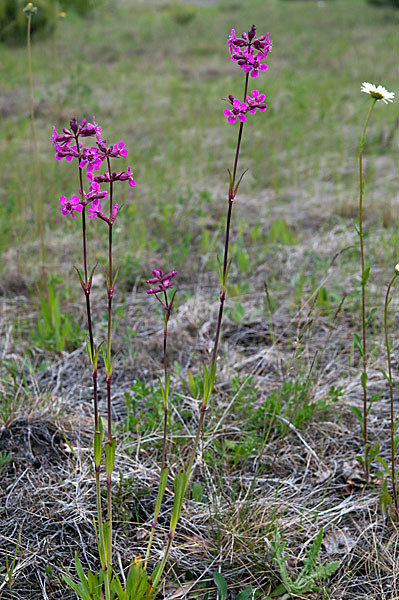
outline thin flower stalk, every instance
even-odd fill
[[[163,346],[163,359],[164,383],[160,382],[164,409],[163,428],[162,456],[160,480],[159,488],[150,535],[145,558],[144,567],[147,568],[154,535],[157,524],[162,501],[166,486],[169,470],[167,459],[167,434],[168,412],[170,385],[170,376],[168,370],[167,351],[168,329],[168,325],[176,293],[176,290],[169,299],[168,291],[174,284],[172,280],[177,273],[176,269],[165,274],[161,269],[156,269],[152,271],[152,277],[146,281],[154,287],[147,290],[147,294],[153,294],[162,307],[164,311]]]
[[[367,379],[367,336],[366,313],[366,287],[369,275],[369,267],[366,271],[365,260],[363,226],[363,195],[364,191],[363,170],[363,151],[367,127],[374,107],[378,99],[373,98],[364,125],[361,138],[359,152],[359,225],[358,232],[360,244],[361,264],[361,310],[362,332],[362,358],[363,368],[361,378],[361,383],[363,390],[363,430],[364,452],[364,461],[365,477],[368,482],[369,479],[369,458],[368,435],[368,418]]]
[[[32,62],[31,31],[31,25],[32,17],[37,11],[37,7],[30,1],[23,9],[27,19],[27,47],[28,69],[30,104],[30,117],[35,167],[36,189],[35,215],[39,230],[40,240],[40,259],[43,281],[43,285],[46,285],[46,271],[45,269],[46,255],[45,228],[44,223],[44,214],[43,216],[44,205],[42,201],[42,189],[39,158],[35,120],[34,101],[33,71]]]
[[[266,97],[257,90],[253,90],[248,97],[249,77],[257,78],[260,72],[266,71],[267,67],[263,62],[273,45],[267,36],[256,37],[256,29],[254,24],[247,33],[243,33],[241,38],[236,38],[234,30],[229,38],[229,47],[232,60],[244,69],[245,75],[243,102],[240,102],[230,94],[228,99],[233,109],[225,109],[224,113],[228,118],[228,122],[234,124],[237,120],[240,122],[232,171],[228,170],[229,176],[228,204],[224,242],[224,250],[223,261],[219,268],[220,287],[219,296],[219,308],[214,343],[209,368],[204,366],[203,375],[204,379],[203,383],[204,391],[200,409],[199,421],[191,453],[186,463],[175,476],[174,495],[174,500],[167,545],[160,565],[157,569],[152,584],[155,590],[161,579],[173,541],[185,494],[187,490],[204,424],[205,414],[213,388],[216,372],[216,364],[225,302],[227,290],[227,282],[230,265],[229,254],[231,224],[233,204],[245,171],[238,178],[237,174],[244,124],[247,120],[247,113],[265,112],[267,106],[263,101]]]
[[[366,481],[369,481],[370,467],[370,446],[368,438],[368,416],[371,406],[368,400],[367,389],[367,380],[368,376],[367,371],[368,362],[367,349],[367,330],[366,307],[366,288],[370,273],[370,266],[366,267],[364,247],[363,222],[363,199],[364,191],[363,168],[363,150],[365,142],[367,128],[375,105],[378,101],[382,101],[387,104],[393,101],[395,94],[386,90],[386,88],[380,85],[376,86],[367,82],[363,82],[360,91],[367,94],[371,97],[371,102],[363,128],[359,150],[359,224],[357,230],[359,236],[361,261],[361,310],[362,332],[362,352],[361,350],[362,364],[361,384],[363,391],[363,415],[362,430],[364,446],[364,468]]]
[[[111,339],[112,321],[112,302],[114,290],[113,269],[112,257],[113,227],[112,217],[113,209],[113,186],[111,166],[109,157],[107,155],[107,165],[110,178],[109,187],[109,212],[108,235],[108,265],[107,286],[108,308],[108,317],[106,361],[107,407],[108,435],[107,444],[112,450],[113,445],[112,430],[111,382],[112,380]],[[112,469],[107,469],[107,509],[108,531],[107,558],[107,575],[110,582],[112,575]]]
[[[93,400],[94,426],[95,438],[100,436],[99,418],[98,403],[98,371],[97,362],[95,359],[96,351],[94,343],[93,328],[90,297],[91,287],[88,276],[87,247],[86,212],[86,206],[84,206],[81,213],[82,225],[82,247],[83,261],[84,285],[81,286],[85,296],[88,332],[89,336],[89,350],[93,388]],[[95,478],[96,494],[97,524],[100,546],[104,549],[103,523],[101,499],[101,494],[100,475],[101,467],[98,461],[95,461]],[[80,197],[84,199],[83,174],[83,170],[78,160],[79,186]],[[79,139],[75,132],[75,139],[76,147],[79,148]],[[102,567],[106,566],[102,563]]]
[[[240,119],[238,135],[232,173],[229,169],[229,182],[227,215],[225,233],[223,264],[219,274],[220,278],[219,309],[216,327],[216,331],[209,369],[206,376],[208,380],[200,409],[199,422],[191,454],[186,467],[186,471],[189,477],[193,466],[204,423],[205,414],[210,396],[212,392],[216,371],[216,362],[227,290],[227,281],[229,269],[229,250],[231,223],[233,204],[240,184],[245,173],[245,170],[237,181],[237,172],[245,119]],[[234,29],[229,39],[232,56],[232,60],[236,60],[238,53],[243,54],[236,49],[246,44],[247,49],[246,54],[252,56],[252,50],[258,46],[263,47],[265,36],[255,37],[256,29],[253,25],[247,34],[243,33],[242,39],[236,40]],[[241,105],[241,110],[247,112],[248,102],[246,105],[245,100],[249,101],[248,92],[250,69],[245,69],[246,73],[244,86],[243,101]],[[268,46],[264,48],[264,59],[272,48],[267,33]],[[257,99],[259,95],[258,90],[251,96]],[[229,95],[229,100],[234,105],[234,98]],[[250,112],[257,112],[253,105]],[[265,109],[267,105],[261,104],[261,108]],[[264,95],[260,95],[263,102]]]
[[[101,566],[104,577],[105,599],[111,600],[113,592],[112,541],[112,474],[114,466],[116,440],[112,435],[111,383],[112,379],[113,361],[111,356],[112,310],[112,298],[114,293],[116,277],[113,270],[112,241],[113,226],[118,214],[118,205],[113,202],[114,181],[127,181],[132,188],[136,184],[128,166],[127,171],[112,172],[110,158],[125,157],[128,153],[122,141],[108,148],[105,141],[101,140],[101,129],[93,118],[93,124],[84,119],[79,123],[73,118],[70,122],[70,129],[64,129],[60,135],[54,128],[52,139],[56,147],[56,159],[60,161],[64,159],[68,162],[77,159],[79,176],[79,196],[72,196],[69,201],[64,195],[60,197],[61,213],[75,217],[75,213],[81,212],[82,220],[83,272],[76,268],[82,288],[85,294],[88,325],[88,351],[92,370],[94,394],[94,458],[96,482],[96,496],[98,517],[96,531]],[[90,301],[90,295],[95,266],[89,274],[87,256],[87,216],[89,220],[96,217],[108,224],[108,267],[107,274],[108,324],[107,341],[103,351],[107,388],[107,440],[103,449],[103,428],[98,409],[98,392],[97,371],[98,355],[102,344],[95,346]],[[105,465],[107,488],[107,519],[103,524],[101,504],[100,475],[103,451],[105,449]],[[102,213],[100,202],[108,196],[108,192],[100,189],[102,183],[109,184],[109,215]],[[81,138],[96,136],[97,147],[83,148]],[[107,173],[98,176],[94,173],[101,165],[105,160],[108,168]],[[86,174],[90,184],[89,191],[85,192],[83,182],[83,167],[87,170]],[[73,581],[66,578],[67,583],[76,591]],[[76,556],[77,569],[80,561]]]
[[[396,448],[395,431],[394,408],[394,399],[392,374],[391,353],[391,345],[389,341],[388,326],[388,308],[391,301],[390,294],[392,288],[399,274],[399,264],[395,266],[395,272],[387,288],[384,306],[384,323],[385,341],[387,357],[387,364],[388,370],[387,377],[390,393],[390,433],[391,455],[391,466],[390,473],[392,485],[393,495],[396,517],[399,517],[399,509],[397,487],[397,481],[395,461]]]

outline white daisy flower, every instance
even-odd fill
[[[387,89],[380,85],[376,86],[373,84],[367,82],[363,82],[361,88],[361,92],[367,93],[377,100],[383,100],[384,103],[393,102],[395,94],[394,92],[389,92]]]

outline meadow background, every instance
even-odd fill
[[[240,166],[248,170],[234,206],[231,273],[215,391],[207,418],[191,495],[185,503],[163,598],[217,598],[212,574],[221,572],[229,584],[229,599],[248,586],[264,599],[282,580],[271,546],[277,530],[287,543],[289,573],[295,578],[310,544],[325,527],[319,562],[340,561],[339,569],[313,593],[295,597],[324,599],[399,599],[397,529],[384,507],[380,465],[372,463],[372,484],[366,487],[356,455],[363,451],[359,428],[350,407],[361,407],[360,365],[352,334],[360,332],[360,260],[355,229],[358,207],[358,146],[370,99],[359,92],[362,81],[379,83],[398,94],[399,10],[358,0],[232,0],[185,2],[118,0],[102,3],[84,19],[71,10],[50,35],[33,37],[34,98],[46,246],[45,267],[51,299],[43,293],[35,164],[32,148],[26,46],[0,42],[0,328],[0,586],[3,580],[6,553],[13,554],[21,528],[12,598],[74,598],[61,582],[61,573],[72,572],[75,548],[85,566],[97,566],[92,519],[95,513],[94,479],[90,462],[92,414],[82,294],[72,265],[80,263],[80,232],[76,221],[61,214],[58,198],[78,193],[74,169],[53,159],[52,129],[68,126],[70,118],[96,117],[108,142],[125,141],[137,186],[117,188],[118,202],[124,204],[115,236],[115,257],[120,269],[116,293],[115,370],[113,408],[118,445],[114,487],[117,557],[124,566],[145,547],[155,501],[161,443],[162,404],[156,378],[162,373],[162,315],[144,290],[152,268],[178,269],[176,304],[169,324],[173,391],[171,462],[176,467],[189,450],[196,421],[201,369],[211,346],[218,307],[217,255],[222,255],[228,182],[227,167],[231,167],[238,129],[224,118],[225,97],[242,95],[242,72],[230,60],[226,40],[233,27],[240,33],[255,23],[259,34],[269,31],[273,44],[268,71],[254,85],[267,95],[268,110],[245,124]],[[365,246],[371,265],[368,306],[371,310],[369,383],[371,392],[381,394],[370,414],[371,439],[381,442],[381,455],[388,457],[388,388],[380,369],[386,369],[382,324],[385,287],[399,258],[398,104],[375,106],[365,148]],[[93,292],[95,327],[104,334],[106,240],[102,223],[90,223],[90,263],[99,262]],[[390,307],[390,328],[394,339],[393,370],[398,372],[396,292]],[[161,520],[155,547],[161,549],[167,532],[167,519]],[[171,510],[172,495],[169,490],[163,514]],[[2,585],[3,599],[12,596]]]

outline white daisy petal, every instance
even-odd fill
[[[367,82],[363,82],[360,91],[366,93],[370,95],[378,101],[381,100],[386,104],[389,102],[393,102],[395,96],[395,92],[389,92],[386,88],[381,85],[376,86],[373,84]]]

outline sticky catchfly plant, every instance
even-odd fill
[[[164,384],[160,379],[160,384],[163,402],[164,412],[163,433],[162,456],[161,470],[158,496],[148,545],[145,558],[144,568],[147,568],[148,561],[150,554],[153,539],[158,520],[162,499],[166,488],[166,484],[169,473],[169,469],[166,450],[167,442],[167,432],[168,412],[170,385],[170,376],[168,372],[167,353],[167,347],[168,325],[176,293],[176,290],[169,296],[170,290],[175,283],[171,280],[179,273],[175,270],[165,273],[160,269],[156,269],[152,271],[152,277],[146,281],[153,287],[147,290],[147,294],[154,296],[160,304],[164,312],[163,347]]]
[[[172,545],[185,496],[192,472],[204,423],[204,419],[215,381],[217,356],[224,308],[227,291],[227,281],[231,261],[229,254],[231,221],[233,204],[245,171],[238,177],[237,172],[244,124],[246,123],[248,113],[254,114],[258,110],[263,113],[266,109],[265,95],[256,90],[248,91],[250,77],[258,77],[259,73],[266,71],[267,66],[262,62],[273,47],[268,35],[257,37],[254,24],[247,33],[243,33],[241,38],[237,38],[233,29],[228,39],[228,45],[232,61],[243,69],[245,74],[243,99],[239,100],[232,95],[227,96],[232,108],[223,110],[230,123],[239,123],[236,147],[232,171],[228,169],[229,177],[229,184],[227,198],[227,215],[224,239],[224,251],[223,260],[219,262],[220,287],[219,292],[219,308],[213,345],[209,366],[203,365],[203,396],[199,409],[198,425],[194,441],[188,459],[175,476],[174,489],[174,500],[166,548],[161,561],[150,578],[155,594],[159,587]],[[164,346],[164,368],[165,388],[163,388],[164,405],[169,389],[169,376],[166,369],[166,354],[167,322],[174,296],[169,300],[167,294],[173,283],[171,279],[177,272],[172,271],[164,275],[160,268],[152,271],[153,277],[147,281],[152,287],[146,291],[150,295],[155,295],[165,311]],[[156,508],[161,501],[166,484],[167,476],[165,453],[163,451],[163,464]],[[145,562],[146,567],[149,556],[148,550]],[[164,441],[167,435],[164,429]]]
[[[129,166],[127,171],[112,171],[111,160],[127,156],[128,152],[123,141],[107,147],[106,141],[101,139],[102,130],[93,117],[92,124],[85,119],[78,122],[75,118],[71,119],[69,128],[64,128],[60,134],[53,128],[52,141],[56,148],[55,159],[70,161],[76,160],[78,171],[79,192],[68,200],[66,196],[60,196],[61,213],[76,218],[75,212],[81,213],[82,222],[83,271],[75,267],[85,296],[88,328],[88,352],[90,360],[93,384],[94,424],[94,459],[96,483],[97,511],[97,525],[96,530],[101,568],[98,589],[98,597],[102,596],[102,580],[104,584],[106,600],[111,600],[115,583],[112,562],[112,474],[114,466],[116,440],[112,433],[111,388],[114,358],[111,347],[112,321],[112,304],[117,274],[113,266],[113,226],[119,213],[118,203],[114,203],[114,182],[119,181],[127,181],[132,188],[136,184]],[[103,349],[107,395],[107,440],[103,448],[103,428],[98,409],[98,384],[97,377],[99,352],[102,344],[95,345],[92,320],[90,295],[95,267],[88,269],[86,216],[90,219],[97,217],[107,224],[108,230],[108,265],[106,277],[106,287],[108,303],[107,318],[108,322],[106,343]],[[105,466],[107,490],[107,519],[103,522],[101,502],[100,475],[103,455],[105,458]],[[76,555],[76,564],[81,583],[81,587],[66,576],[65,581],[79,594],[81,590],[86,588],[88,581]],[[83,139],[96,138],[96,146],[83,147]],[[105,163],[107,170],[103,175],[95,176],[95,172]],[[84,168],[86,172],[86,177],[90,182],[88,191],[84,191]],[[107,199],[109,203],[108,214],[101,211],[102,204]],[[103,184],[109,189],[100,189]]]
[[[363,168],[363,151],[365,140],[366,132],[374,106],[379,100],[383,100],[385,103],[392,102],[394,95],[381,86],[377,87],[364,81],[360,91],[369,94],[371,98],[371,102],[364,125],[360,142],[359,153],[359,223],[356,229],[359,237],[361,261],[361,311],[362,333],[362,344],[355,333],[355,339],[362,361],[361,385],[363,390],[363,412],[361,424],[362,435],[364,444],[364,456],[362,460],[366,480],[369,481],[370,445],[368,439],[368,415],[375,397],[368,399],[367,394],[367,328],[368,319],[366,317],[366,288],[370,273],[370,265],[366,265],[364,247],[363,222],[363,199],[364,191]]]

